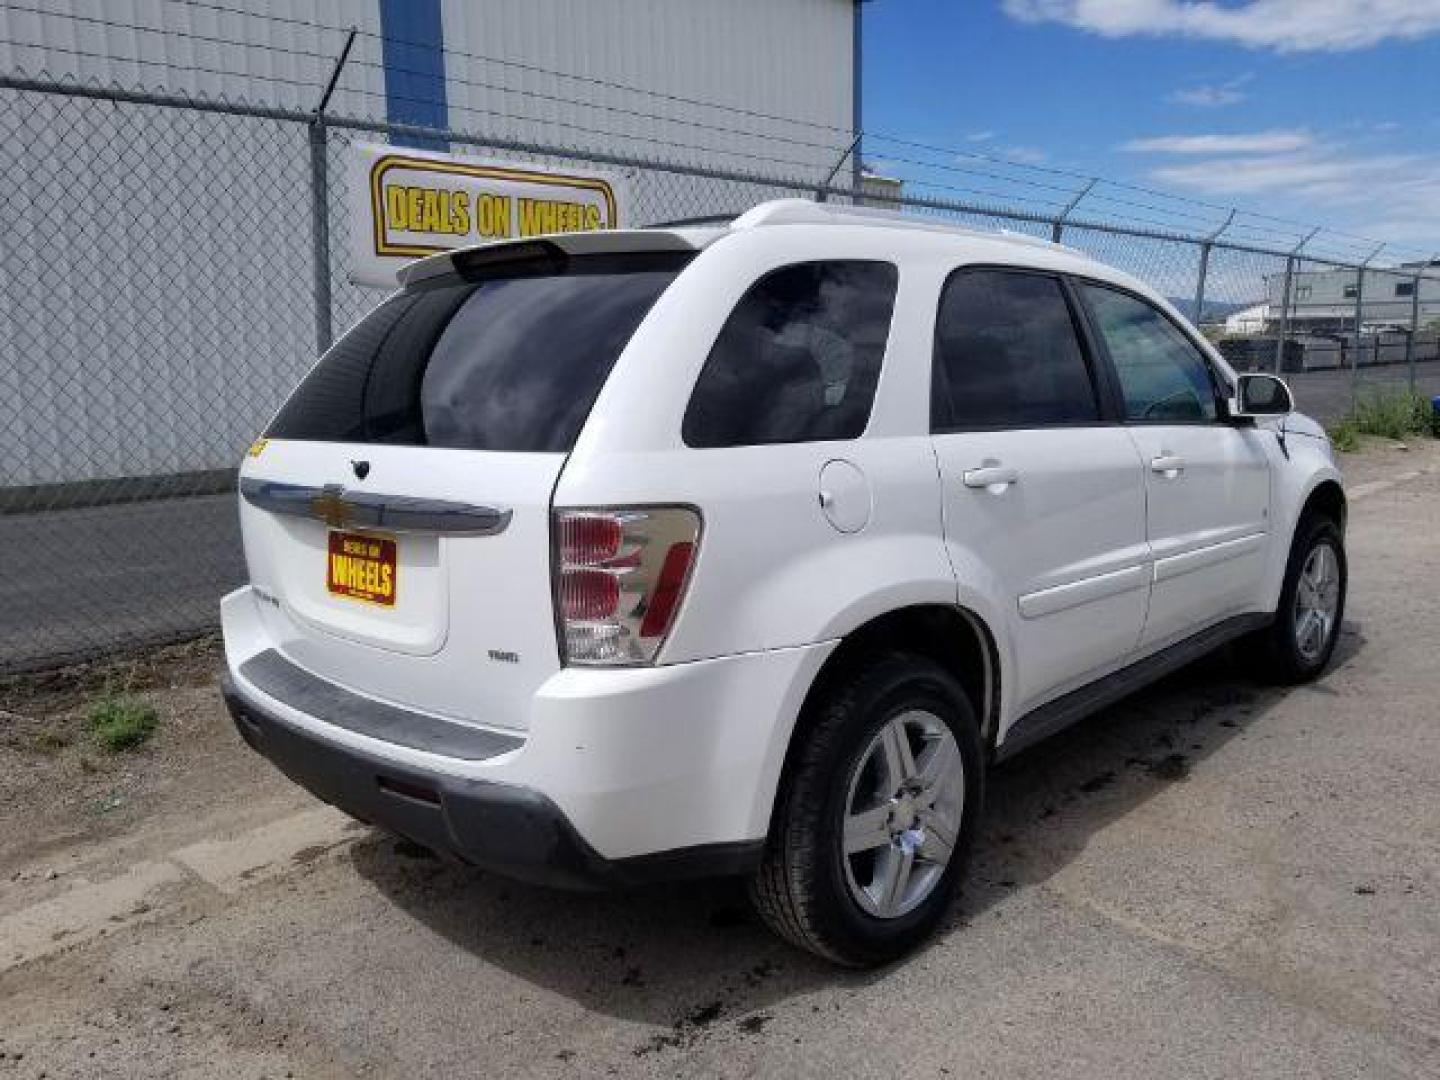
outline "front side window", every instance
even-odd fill
[[[1127,293],[1096,285],[1085,284],[1080,287],[1094,318],[1096,331],[1102,338],[1116,370],[1124,400],[1127,420],[1138,422],[1190,423],[1214,421],[1218,415],[1215,386],[1206,360],[1189,338],[1157,308]]]
[[[889,263],[850,260],[793,264],[766,274],[741,299],[720,332],[699,375],[683,420],[682,436],[688,447],[711,448],[858,438],[868,423],[889,331],[898,280],[897,268]]]
[[[938,308],[931,394],[932,431],[1080,424],[1099,420],[1098,401],[1071,312],[1059,280],[1049,276],[998,270],[963,270],[953,274],[944,287]]]
[[[267,434],[270,438],[457,448],[509,452],[564,452],[570,450],[619,354],[660,294],[674,280],[682,264],[677,259],[636,256],[576,256],[536,274],[533,267],[510,270],[499,264],[480,280],[449,280],[400,292],[369,314],[319,361],[275,418]]]

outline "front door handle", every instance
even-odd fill
[[[965,486],[973,489],[992,488],[1003,489],[1018,482],[1019,474],[1016,468],[994,465],[963,471],[962,479]]]
[[[1175,478],[1184,471],[1186,463],[1183,457],[1176,455],[1161,455],[1152,459],[1150,463],[1151,470],[1156,473],[1164,475],[1168,478]]]

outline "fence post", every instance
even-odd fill
[[[1282,290],[1280,315],[1278,322],[1278,331],[1274,356],[1274,374],[1279,375],[1283,372],[1284,354],[1289,328],[1289,314],[1296,259],[1293,254],[1287,257]]]
[[[1277,376],[1282,373],[1285,346],[1288,339],[1291,300],[1297,261],[1304,248],[1320,231],[1318,227],[1311,230],[1291,251],[1287,258],[1278,334],[1275,353],[1274,372]]]
[[[1098,182],[1099,178],[1091,178],[1063,209],[1059,215],[1052,223],[1052,242],[1060,244],[1064,226],[1069,216],[1078,205],[1094,187]]]
[[[1202,320],[1209,260],[1214,243],[1233,221],[1237,211],[1232,209],[1224,223],[1200,243],[1200,258],[1197,277],[1197,285],[1194,304],[1193,320],[1198,328]]]
[[[325,113],[353,44],[357,31],[351,27],[308,129],[310,153],[312,207],[312,285],[317,353],[324,353],[333,342],[329,228],[328,159],[328,139]]]
[[[1416,393],[1417,387],[1415,366],[1416,340],[1419,329],[1419,315],[1420,293],[1423,277],[1418,270],[1412,282],[1412,296],[1410,332],[1407,339],[1406,358],[1409,391],[1412,395]]]
[[[1357,270],[1357,284],[1355,302],[1355,347],[1352,365],[1352,411],[1358,403],[1358,394],[1359,370],[1362,346],[1363,299],[1364,295],[1365,274],[1370,264],[1380,253],[1386,245],[1381,243],[1360,265]]]
[[[823,203],[827,201],[828,190],[848,157],[856,154],[862,138],[862,133],[857,133],[852,141],[840,155],[822,183],[816,190],[816,202]],[[858,190],[852,196],[852,205],[859,205]]]

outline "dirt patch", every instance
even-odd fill
[[[65,713],[106,692],[134,692],[211,685],[223,663],[223,648],[218,632],[183,642],[101,657],[84,662],[46,670],[0,677],[0,709],[4,709],[3,724],[13,715],[41,717]]]
[[[220,699],[217,682],[223,655],[214,636],[49,671],[10,676],[0,680],[0,882],[34,886],[80,874],[104,874],[114,852],[92,867],[86,860],[99,845],[121,840],[131,857],[143,857],[148,848],[208,833],[217,817],[237,826],[270,815],[277,800],[299,806],[305,798],[237,737]],[[156,727],[144,745],[110,751],[95,739],[88,713],[94,702],[118,693],[154,709]]]

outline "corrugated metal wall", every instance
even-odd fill
[[[63,0],[18,0],[0,4],[0,70],[67,78],[130,89],[142,88],[300,109],[313,109],[345,38],[343,28],[353,25],[368,34],[381,32],[377,0],[316,0],[298,5],[276,0]],[[384,74],[376,68],[351,71],[334,102],[334,109],[360,115],[383,113]]]
[[[229,467],[284,392],[313,361],[308,146],[302,125],[0,90],[0,239],[0,488]],[[852,10],[850,0],[444,0],[446,89],[451,127],[503,138],[813,180],[825,174],[850,140]],[[0,70],[308,110],[314,108],[350,24],[362,31],[330,108],[333,114],[386,119],[386,87],[379,6],[375,0],[324,0],[301,6],[270,0],[19,0],[0,4]],[[337,282],[336,332],[377,298]],[[649,192],[650,218],[701,213],[695,197],[676,198],[673,214]],[[339,195],[331,197],[332,251],[346,232]],[[331,150],[332,185],[343,183],[341,164]]]
[[[484,4],[446,3],[444,12],[452,124],[459,127],[499,125],[517,137],[522,131],[550,143],[653,153],[657,158],[769,172],[828,169],[850,141],[852,98],[852,4],[845,0],[492,0]],[[521,63],[580,77],[567,79],[516,66]]]

